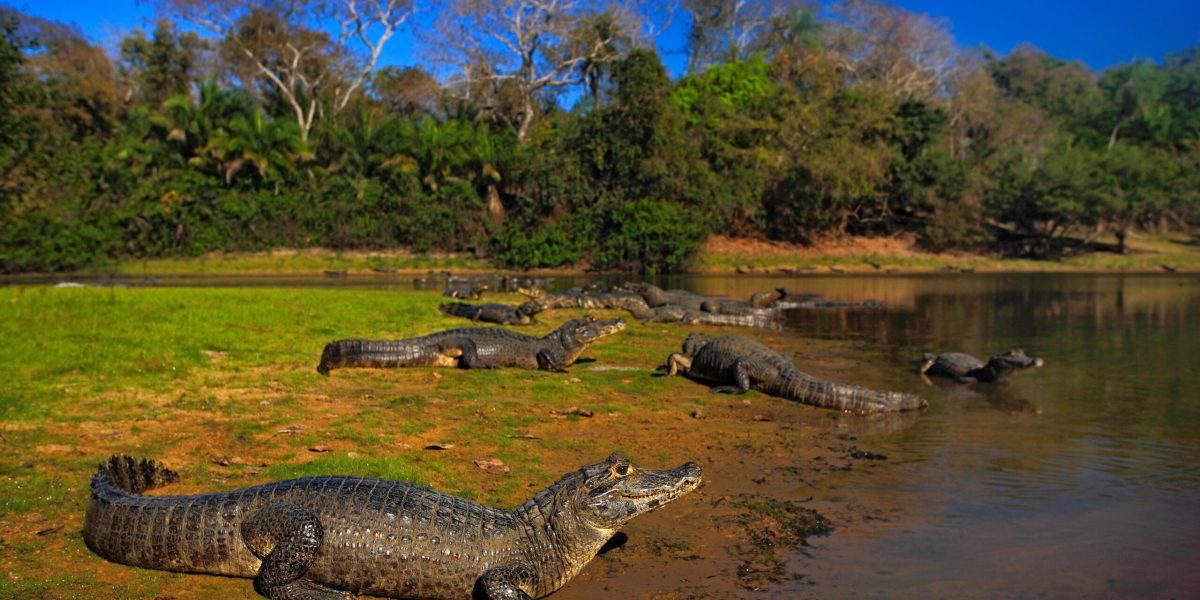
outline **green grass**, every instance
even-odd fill
[[[683,328],[635,325],[585,352],[595,362],[576,365],[569,374],[507,370],[465,371],[448,369],[342,370],[323,378],[314,369],[325,342],[344,337],[400,338],[467,324],[437,312],[438,293],[354,289],[200,288],[67,288],[12,286],[0,290],[0,358],[8,368],[0,402],[0,570],[21,576],[0,579],[0,597],[224,597],[250,594],[249,582],[217,578],[183,579],[177,575],[128,568],[103,561],[85,548],[80,537],[89,479],[97,463],[113,453],[158,458],[180,474],[181,481],[162,492],[169,494],[211,492],[304,475],[329,474],[359,475],[411,481],[495,505],[513,507],[569,469],[607,456],[611,443],[595,441],[608,430],[595,425],[605,414],[636,415],[643,423],[667,404],[645,396],[665,392],[670,383],[696,394],[707,393],[682,379],[651,378],[650,371],[687,334]],[[581,312],[563,311],[524,331],[537,336]],[[512,469],[508,474],[484,473],[473,460],[495,455]],[[596,419],[554,417],[549,411],[576,406],[597,412]],[[592,363],[636,367],[638,371],[588,372]],[[589,436],[556,436],[543,432],[559,425]],[[453,444],[445,451],[425,450],[430,443]],[[533,432],[537,440],[513,437]],[[81,565],[62,573],[61,564]]]

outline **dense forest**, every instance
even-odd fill
[[[100,48],[74,28],[0,6],[0,271],[58,271],[130,258],[298,247],[464,251],[516,268],[574,265],[652,270],[674,270],[712,233],[802,243],[827,235],[912,235],[930,250],[960,248],[1036,257],[1055,256],[1105,235],[1119,253],[1128,232],[1190,227],[1200,218],[1200,46],[1098,72],[1027,47],[1003,57],[957,46],[944,23],[879,2],[848,0],[822,9],[800,2],[685,0],[673,12],[630,1],[605,6],[583,0],[451,0],[421,5],[429,0],[156,0],[153,31],[133,30],[114,48]],[[672,80],[654,47],[670,18],[687,22],[687,73]],[[414,29],[420,65],[379,66],[383,46],[404,27]]]

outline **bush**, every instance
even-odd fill
[[[578,219],[557,223],[531,231],[525,224],[510,222],[492,238],[492,247],[497,261],[506,266],[523,269],[540,268],[549,268],[572,265],[581,261],[594,239],[590,220]]]
[[[620,206],[606,217],[600,244],[593,256],[593,261],[598,267],[636,270],[649,274],[678,270],[697,251],[705,229],[701,219],[685,207],[659,200],[638,200]]]

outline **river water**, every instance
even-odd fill
[[[1045,359],[1045,367],[1016,373],[1005,383],[969,386],[939,381],[925,389],[931,406],[921,418],[899,432],[860,435],[859,444],[890,457],[868,476],[847,473],[810,492],[818,501],[858,503],[873,515],[817,540],[794,557],[792,568],[813,584],[804,597],[860,598],[1133,597],[1156,598],[1200,597],[1200,277],[1172,275],[1052,275],[1040,274],[809,278],[788,280],[743,278],[675,281],[695,290],[741,297],[776,284],[833,298],[885,300],[887,310],[792,310],[784,334],[859,342],[899,377],[917,377],[899,366],[913,366],[921,351],[961,351],[983,356],[1017,346]]]

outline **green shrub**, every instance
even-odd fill
[[[659,200],[640,200],[621,205],[607,215],[598,247],[593,256],[593,261],[598,267],[635,270],[649,274],[676,271],[698,250],[705,229],[702,220],[694,212],[676,204]]]
[[[549,268],[572,265],[581,261],[594,238],[590,220],[575,219],[541,227],[534,230],[522,223],[510,222],[492,238],[492,247],[497,261],[506,266],[523,269],[540,268]]]

